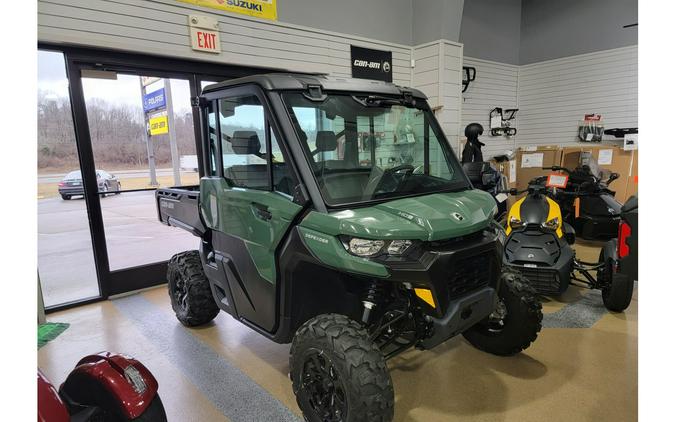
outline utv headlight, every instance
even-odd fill
[[[559,218],[557,217],[556,217],[550,220],[549,220],[544,223],[542,223],[542,227],[546,229],[552,230],[556,230],[559,228],[560,222]]]
[[[520,228],[524,226],[523,222],[521,220],[514,217],[511,217],[509,221],[509,225],[511,228],[512,229],[516,229]]]
[[[387,248],[387,252],[392,255],[401,255],[412,245],[412,241],[408,240],[392,240]]]
[[[354,255],[364,257],[371,257],[379,254],[384,251],[390,255],[402,255],[413,245],[413,241],[409,240],[394,240],[390,241],[343,237],[342,240],[345,249]]]
[[[369,257],[375,255],[381,251],[384,245],[384,241],[380,240],[373,240],[356,238],[352,238],[348,243],[348,250],[353,254],[359,256],[365,257]]]

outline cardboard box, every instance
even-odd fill
[[[609,145],[600,145],[586,146],[577,146],[566,147],[562,148],[561,166],[572,170],[579,165],[582,156],[582,152],[590,152],[598,163],[599,167],[610,172],[616,172],[621,176],[616,180],[608,187],[616,192],[615,198],[621,203],[624,203],[629,196],[637,192],[637,161],[638,151],[625,151],[620,147]]]
[[[556,165],[560,165],[562,152],[559,146],[555,145],[546,145],[548,146],[524,147],[519,148],[516,153],[516,165],[515,186],[518,190],[522,190],[526,189],[530,181],[537,177],[547,175],[552,171],[542,169]]]

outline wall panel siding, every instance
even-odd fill
[[[413,74],[413,86],[427,95],[430,107],[440,107],[436,114],[442,129],[453,149],[457,150],[458,141],[459,119],[461,107],[460,98],[461,89],[462,45],[446,40],[440,40],[425,44],[413,48],[412,54],[415,61],[415,66]]]
[[[350,76],[350,44],[366,47],[393,51],[393,79],[396,84],[411,85],[411,47],[294,25],[262,20],[165,0],[38,0],[38,40],[43,42],[60,43],[117,49],[183,58],[258,67],[310,72],[325,72],[340,76]],[[193,51],[190,46],[187,18],[191,14],[205,14],[218,18],[222,53],[218,55],[205,54]]]
[[[520,130],[519,126],[521,114],[517,114],[515,126],[518,130],[518,135],[514,137],[501,136],[495,137],[489,135],[489,113],[494,107],[511,108],[518,108],[518,66],[472,58],[464,57],[464,66],[472,66],[476,68],[476,79],[470,85],[467,91],[462,94],[463,98],[461,120],[461,137],[464,138],[464,127],[470,123],[480,123],[484,128],[484,134],[481,138],[482,142],[486,144],[482,149],[485,158],[503,154],[505,150],[514,150]]]
[[[519,101],[520,109],[517,141],[519,145],[575,144],[578,125],[584,114],[598,113],[603,116],[605,128],[620,127],[638,127],[638,81],[637,77],[638,47],[632,46],[552,60],[520,66],[519,73]]]

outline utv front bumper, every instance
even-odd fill
[[[387,259],[385,262],[390,272],[390,280],[413,284],[413,288],[431,290],[434,305],[421,301],[420,305],[427,314],[433,327],[430,337],[424,340],[421,345],[428,350],[461,333],[490,315],[495,308],[499,281],[501,272],[501,263],[503,250],[497,234],[490,229],[462,237],[439,242],[427,242],[405,260]]]

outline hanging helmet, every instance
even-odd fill
[[[464,133],[466,137],[470,139],[473,138],[477,138],[483,134],[483,127],[481,124],[477,123],[470,123],[470,124],[466,126]]]

